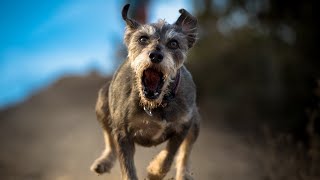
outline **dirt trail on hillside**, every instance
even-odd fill
[[[99,156],[103,148],[103,139],[102,132],[95,118],[94,105],[98,89],[106,80],[95,75],[85,77],[72,77],[62,79],[49,88],[38,93],[25,102],[16,106],[0,112],[0,138],[1,142],[0,155],[0,179],[29,180],[96,180],[108,179],[113,180],[121,179],[118,162],[109,174],[98,176],[89,171],[89,167],[95,158]],[[259,179],[259,169],[252,148],[240,137],[236,134],[213,127],[203,122],[199,138],[194,147],[191,160],[191,168],[195,180],[248,180]],[[135,160],[139,178],[144,179],[148,163],[152,158],[163,146],[147,148],[138,147],[136,151]],[[174,178],[174,166],[166,178]]]

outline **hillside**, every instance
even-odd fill
[[[24,102],[15,106],[0,112],[0,138],[1,142],[0,159],[0,179],[31,180],[53,179],[58,180],[105,179],[119,179],[120,172],[118,162],[110,175],[98,176],[89,171],[89,167],[93,161],[100,153],[103,147],[103,142],[101,130],[95,118],[94,106],[98,89],[108,80],[95,74],[84,77],[66,77],[58,81],[51,86],[39,92]],[[204,180],[209,180],[215,177],[222,180],[232,180],[235,176],[239,180],[258,179],[259,175],[253,169],[257,168],[251,147],[240,136],[224,130],[212,127],[212,125],[203,123],[199,139],[195,145],[192,156],[192,169],[195,179]],[[145,177],[146,173],[145,169],[148,163],[159,150],[159,147],[151,148],[146,148],[138,147],[135,159],[140,178]],[[167,178],[173,177],[174,169],[173,167]]]

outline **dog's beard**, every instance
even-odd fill
[[[165,57],[162,62],[158,64],[154,64],[149,60],[148,56],[141,54],[135,58],[131,63],[131,67],[135,70],[135,84],[138,89],[140,100],[140,105],[148,109],[153,109],[162,105],[162,101],[164,96],[169,92],[168,86],[173,80],[175,76],[176,72],[175,65],[171,57]]]

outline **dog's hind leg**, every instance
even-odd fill
[[[196,123],[192,124],[192,125],[186,137],[182,143],[179,149],[179,151],[177,155],[176,164],[176,180],[191,180],[193,179],[190,173],[189,168],[189,157],[191,153],[192,147],[194,143],[198,136],[199,132],[199,123],[196,122],[198,121],[193,121]]]
[[[111,172],[110,171],[113,166],[116,159],[116,157],[115,146],[113,137],[111,135],[111,130],[108,124],[109,124],[109,119],[108,98],[108,90],[109,86],[108,84],[102,88],[99,92],[99,95],[96,106],[96,113],[98,121],[100,122],[103,128],[104,132],[105,148],[100,157],[96,159],[90,168],[93,172],[100,174],[107,172]]]

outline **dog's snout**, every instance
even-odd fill
[[[149,59],[150,57],[151,62],[156,63],[160,63],[163,59],[163,54],[161,52],[157,51],[154,51],[149,54]]]

